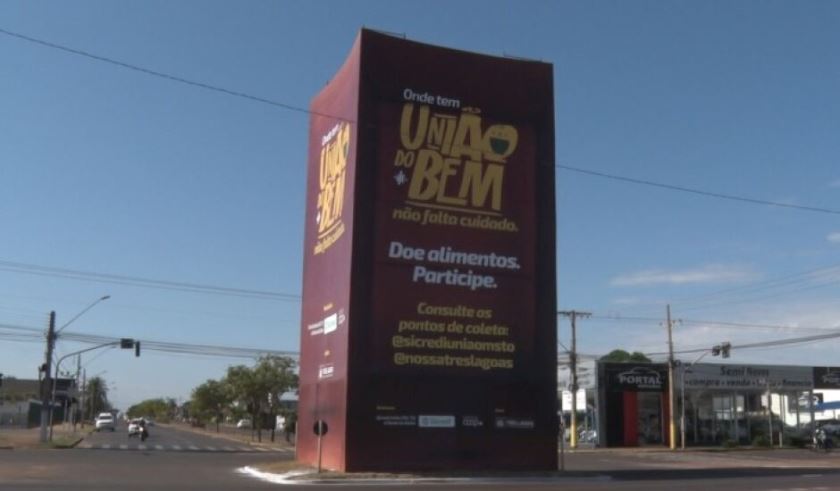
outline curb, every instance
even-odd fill
[[[331,479],[322,477],[311,470],[300,470],[283,473],[264,472],[249,466],[236,469],[237,472],[265,482],[283,485],[306,486],[312,485],[363,486],[403,486],[423,484],[429,485],[438,484],[501,485],[509,486],[519,484],[553,484],[565,482],[611,482],[614,478],[607,473],[598,471],[587,471],[571,474],[561,474],[550,476],[456,476],[414,476],[410,475],[378,478],[372,477],[344,477]]]
[[[83,441],[85,437],[81,436],[71,443],[62,445],[56,445],[51,448],[58,449],[71,449],[76,447],[79,443]]]

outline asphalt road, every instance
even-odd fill
[[[118,450],[135,451],[194,452],[263,453],[275,452],[293,455],[293,449],[289,447],[254,446],[238,441],[222,438],[217,438],[211,435],[182,430],[173,427],[156,425],[148,428],[149,436],[143,443],[138,436],[128,437],[126,425],[119,425],[114,432],[107,431],[93,432],[76,448],[83,449]]]
[[[0,451],[0,490],[102,490],[191,489],[214,490],[263,489],[277,488],[272,485],[238,473],[237,468],[261,463],[293,460],[294,456],[292,449],[269,449],[196,433],[158,426],[150,427],[150,437],[143,443],[136,437],[128,437],[125,425],[120,425],[115,432],[94,432],[74,449],[60,450],[12,450]]]
[[[156,426],[151,428],[151,437],[143,444],[136,438],[128,438],[124,427],[116,431],[92,434],[78,448],[69,450],[0,450],[0,490],[165,490],[314,489],[334,489],[339,482],[342,489],[355,490],[370,489],[374,483],[345,480],[307,484],[272,484],[240,473],[237,469],[262,463],[293,460],[291,450],[262,449],[209,435]],[[718,452],[617,451],[597,450],[566,455],[566,474],[552,476],[467,478],[377,482],[376,489],[400,490],[410,486],[413,490],[490,489],[544,490],[665,490],[696,491],[713,489],[717,491],[817,491],[840,490],[840,453],[822,454],[798,450]]]

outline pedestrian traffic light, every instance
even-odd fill
[[[134,342],[135,356],[135,357],[139,357],[140,355],[141,345],[139,340]]]

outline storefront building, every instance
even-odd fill
[[[830,402],[824,397],[840,387],[840,368],[739,364],[678,364],[674,368],[674,395],[676,443],[684,446],[703,445],[797,444],[809,440],[815,423],[819,425],[832,415],[820,410]],[[598,430],[597,442],[601,446],[625,446],[668,445],[670,413],[668,399],[668,370],[666,364],[598,362],[596,367]]]
[[[609,363],[599,362],[597,366],[598,380],[599,422],[598,441],[601,446],[622,446],[661,445],[667,443],[667,424],[669,415],[667,396],[667,366],[663,364],[629,363]]]

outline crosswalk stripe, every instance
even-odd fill
[[[228,451],[230,452],[236,450],[233,447],[227,446],[223,448],[223,450]]]
[[[197,451],[200,449],[196,446],[192,445],[188,447],[190,448],[189,449],[193,451]]]
[[[262,447],[255,447],[255,450],[262,452],[266,452],[270,450],[267,449]]]
[[[239,447],[238,451],[249,452],[251,451],[251,448],[249,447]]]
[[[104,449],[110,449],[111,447],[111,445],[109,444],[103,444],[101,448]]]
[[[146,445],[142,444],[139,444],[137,448],[140,450],[145,450],[147,449]]]
[[[177,451],[181,451],[182,449],[183,448],[179,445],[172,445],[172,448]]]
[[[207,446],[206,448],[205,446],[206,450],[212,451],[216,451],[216,448],[211,446]]]
[[[163,450],[164,448],[163,446],[158,444],[159,445],[155,445],[155,449],[158,450]]]
[[[118,447],[122,450],[126,450],[128,447],[128,445],[126,444],[122,444]]]

